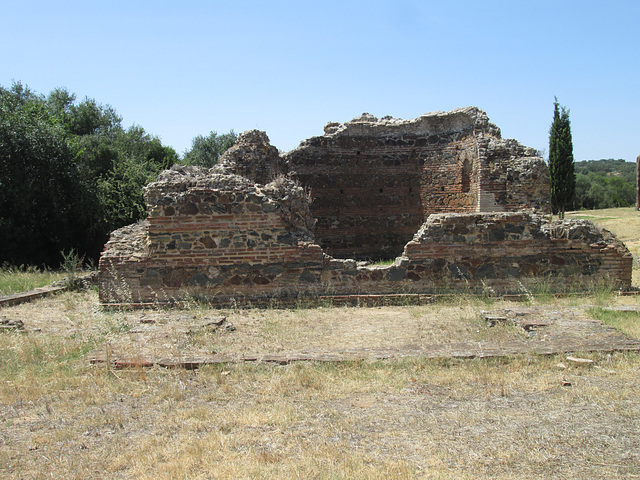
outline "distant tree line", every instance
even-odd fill
[[[576,177],[574,204],[574,210],[587,209],[596,209],[622,207],[629,207],[635,205],[636,197],[636,162],[627,162],[621,159],[603,159],[574,162]]]
[[[55,89],[46,96],[37,94],[19,82],[8,88],[0,87],[0,264],[58,266],[65,255],[72,250],[80,256],[95,260],[112,230],[134,222],[146,216],[142,187],[156,179],[159,172],[180,161],[177,152],[136,124],[126,129],[122,125],[122,119],[111,106],[100,104],[88,97],[78,103],[74,94],[63,88]],[[187,164],[211,166],[216,163],[220,154],[235,142],[235,133],[218,136],[215,132],[195,138],[191,149],[183,154]]]

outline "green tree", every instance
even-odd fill
[[[48,110],[52,115],[57,117],[68,130],[70,128],[69,124],[71,117],[71,110],[76,97],[65,88],[56,88],[47,96],[46,105]]]
[[[604,159],[574,162],[576,181],[573,209],[595,209],[633,206],[635,202],[636,162],[627,162],[622,159]]]
[[[87,98],[76,104],[75,95],[63,88],[56,89],[46,97],[36,94],[20,83],[15,83],[10,89],[0,88],[0,246],[0,263],[48,265],[58,267],[63,252],[73,249],[81,255],[96,259],[111,231],[146,216],[143,187],[155,179],[160,171],[178,162],[178,154],[171,148],[163,145],[158,138],[147,133],[142,127],[135,125],[126,130],[122,128],[121,119],[114,109]]]
[[[565,107],[560,107],[555,97],[554,106],[554,116],[550,131],[549,165],[551,206],[558,213],[560,218],[563,219],[566,207],[572,203],[575,190],[575,178],[574,169],[573,148],[569,112]]]
[[[169,168],[178,161],[178,155],[172,148],[163,146],[158,138],[147,133],[142,127],[135,125],[126,130],[120,127],[76,137],[74,142],[78,149],[77,161],[82,180],[92,195],[85,206],[90,212],[89,230],[92,241],[87,245],[87,254],[94,259],[99,254],[111,231],[141,219],[147,214],[143,194],[144,186],[155,179],[160,171]]]
[[[220,156],[228,149],[236,143],[237,136],[233,130],[225,134],[219,135],[213,130],[207,137],[200,135],[196,136],[192,141],[192,148],[184,153],[183,162],[186,165],[194,165],[206,167],[211,167],[217,164]]]
[[[104,133],[108,132],[113,129],[121,128],[121,118],[112,107],[98,104],[94,99],[85,98],[79,105],[70,105],[70,123],[69,121],[70,132],[74,135],[86,135]]]
[[[154,180],[161,171],[170,167],[178,161],[178,155],[172,148],[163,146],[158,138],[146,133],[142,127],[135,125],[126,130],[121,130],[105,135],[93,135],[88,138],[92,145],[83,152],[83,162],[87,167],[85,171],[93,179],[92,189],[96,191],[99,209],[94,218],[94,228],[98,236],[105,240],[111,231],[141,219],[146,215],[146,206],[143,195],[144,186]]]
[[[20,84],[14,84],[11,89],[0,88],[0,246],[0,263],[6,262],[14,264],[56,265],[60,258],[61,251],[73,248],[86,228],[84,202],[87,195],[81,183],[74,150],[67,137],[66,130],[60,119],[49,112],[43,98],[32,93]]]

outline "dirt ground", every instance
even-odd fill
[[[593,318],[594,309],[640,316],[637,297],[582,298],[523,303],[468,299],[426,306],[366,308],[326,307],[279,310],[214,310],[195,304],[183,310],[101,311],[95,293],[68,293],[0,310],[0,316],[23,321],[25,332],[0,334],[0,478],[327,478],[640,478],[640,342]]]

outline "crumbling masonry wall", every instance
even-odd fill
[[[362,138],[336,135],[343,126],[329,126],[329,134],[303,143],[299,150],[281,157],[263,132],[252,131],[241,134],[236,145],[223,155],[221,164],[211,169],[178,166],[161,174],[156,182],[147,186],[145,194],[149,215],[146,220],[113,232],[102,254],[99,267],[100,301],[105,304],[170,303],[191,298],[205,298],[224,305],[247,301],[256,304],[324,295],[431,293],[450,291],[520,293],[541,281],[549,291],[563,291],[570,287],[603,282],[623,288],[630,288],[632,258],[625,246],[610,233],[584,221],[550,222],[550,217],[533,212],[549,208],[544,185],[546,174],[536,158],[524,156],[529,151],[513,141],[499,139],[488,121],[484,128],[492,135],[464,131],[465,117],[456,112],[438,128],[438,139],[448,135],[451,142],[439,150],[426,148],[412,157],[410,147],[399,146],[398,167],[407,166],[402,158],[415,158],[415,176],[400,168],[389,169],[391,180],[383,179],[378,167],[392,158],[391,137],[385,135],[386,123],[378,136],[371,136],[369,142],[381,148],[379,157],[361,147]],[[315,237],[325,212],[335,212],[338,225],[328,226],[354,238],[360,221],[368,221],[376,241],[406,227],[392,242],[404,241],[393,264],[382,267],[353,259],[337,259],[322,250]],[[303,154],[308,145],[347,141],[350,137],[361,150],[347,150],[353,162],[367,160],[359,174],[339,179],[337,172],[349,173],[335,157],[323,157],[319,148]],[[357,202],[379,196],[379,204],[371,205],[371,216]],[[323,195],[322,184],[336,195],[344,187],[341,203]],[[344,128],[368,131],[373,127],[356,122]],[[371,185],[365,176],[372,176],[379,191],[367,195]],[[406,134],[407,141],[418,143],[421,137]],[[370,240],[363,239],[358,247],[361,254]],[[432,210],[448,210],[421,218]],[[509,212],[519,206],[528,211]],[[411,127],[423,133],[424,125]],[[407,241],[402,239],[417,225]],[[306,174],[300,166],[307,160]],[[441,182],[448,182],[443,195]],[[475,212],[486,207],[490,212]]]
[[[197,167],[184,167],[164,172],[146,191],[149,213],[147,221],[114,232],[100,260],[100,294],[103,302],[170,302],[186,295],[211,297],[220,295],[283,296],[295,295],[300,278],[310,265],[321,264],[323,256],[320,247],[311,243],[313,220],[309,215],[308,200],[303,189],[290,180],[281,178],[266,185],[254,184],[245,178],[231,174],[208,173]]]
[[[513,211],[528,209],[549,212],[548,193],[549,186],[546,165],[534,150],[523,146],[514,140],[502,140],[499,128],[490,123],[485,113],[474,107],[447,112],[428,113],[414,120],[404,120],[387,117],[380,119],[366,113],[344,124],[330,123],[325,127],[325,135],[306,140],[297,148],[284,156],[286,167],[302,184],[310,189],[313,200],[311,211],[317,222],[315,233],[316,240],[328,254],[341,258],[370,259],[395,258],[431,214],[448,212]]]
[[[102,303],[165,303],[192,298],[205,298],[224,304],[242,303],[267,304],[273,299],[305,298],[326,295],[467,292],[502,293],[523,293],[539,287],[541,283],[550,291],[565,291],[571,288],[587,288],[597,283],[626,288],[630,286],[632,257],[622,243],[611,234],[583,220],[550,222],[548,217],[527,213],[433,214],[391,266],[380,266],[327,256],[318,245],[308,242],[305,229],[292,230],[286,222],[279,198],[257,191],[245,191],[232,197],[232,191],[214,188],[189,194],[189,201],[202,206],[204,198],[216,199],[215,204],[226,207],[207,215],[178,213],[192,208],[172,202],[165,205],[175,214],[168,216],[160,209],[145,222],[114,232],[100,263],[100,298]],[[153,226],[155,220],[162,219],[164,227]],[[229,203],[219,202],[226,197]],[[160,244],[165,250],[156,250]]]

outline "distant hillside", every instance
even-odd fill
[[[636,164],[632,162],[627,162],[621,159],[603,159],[575,162],[576,184],[576,192],[574,206],[576,210],[583,209],[596,209],[622,207],[627,207],[635,205],[636,195],[635,189],[636,175]]]

